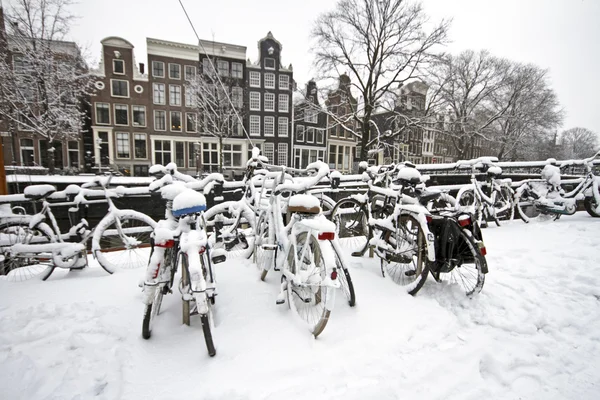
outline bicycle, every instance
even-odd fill
[[[84,268],[87,264],[86,244],[91,240],[91,250],[101,267],[111,275],[115,270],[115,266],[120,264],[122,268],[136,268],[146,264],[148,254],[141,250],[149,246],[150,235],[156,224],[151,218],[142,213],[132,210],[120,210],[114,204],[112,198],[121,196],[127,192],[126,188],[109,189],[111,175],[105,179],[98,178],[80,188],[72,184],[65,190],[65,194],[74,196],[75,212],[82,205],[108,202],[108,214],[90,231],[87,221],[83,219],[65,234],[60,231],[55,217],[51,210],[52,206],[47,200],[57,189],[51,185],[32,185],[24,189],[24,198],[34,203],[42,203],[41,211],[35,214],[3,219],[0,223],[0,254],[3,258],[0,275],[6,275],[8,280],[25,280],[39,275],[44,281],[53,273],[56,267],[72,270]],[[87,200],[85,196],[98,197],[100,191],[106,200]],[[101,186],[102,191],[88,189],[95,185]],[[46,218],[50,221],[50,226],[45,222]],[[59,204],[53,206],[69,204],[74,203]]]

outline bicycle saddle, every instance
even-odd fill
[[[173,201],[172,212],[173,217],[179,217],[192,214],[198,213],[202,211],[206,210],[206,200],[204,195],[191,189],[187,189],[176,195]]]
[[[288,205],[288,210],[290,213],[299,212],[297,213],[315,214],[319,214],[321,211],[318,198],[314,196],[306,194],[300,194],[291,196]]]
[[[46,198],[55,192],[57,188],[52,185],[44,184],[42,185],[30,185],[24,189],[24,194],[25,198],[33,201],[37,201]]]
[[[421,193],[418,197],[419,202],[420,204],[425,206],[430,201],[438,198],[441,196],[441,192],[424,192],[426,193]]]

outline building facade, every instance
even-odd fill
[[[294,111],[293,160],[293,168],[306,168],[307,165],[318,160],[324,161],[327,150],[327,140],[326,136],[327,120],[327,116],[323,111],[319,102],[317,84],[312,80],[307,83],[305,93],[299,96],[294,105]]]

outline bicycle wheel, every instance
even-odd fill
[[[366,249],[367,243],[371,236],[371,230],[368,223],[368,213],[365,205],[352,198],[347,198],[339,201],[334,207],[329,218],[336,226],[336,236],[341,246],[355,254],[362,252]]]
[[[124,269],[131,269],[146,266],[148,262],[150,251],[150,241],[151,235],[156,225],[156,222],[144,214],[132,210],[122,211],[118,217],[114,215],[108,214],[97,226],[93,236],[92,247],[93,252],[101,267],[105,269],[108,273],[113,273],[117,267]],[[120,234],[117,225],[119,220],[123,235]]]
[[[14,282],[27,280],[37,276],[42,276],[42,280],[46,280],[55,267],[52,264],[52,255],[48,254],[46,258],[39,254],[33,255],[16,255],[11,253],[10,247],[16,244],[44,244],[56,242],[56,236],[50,227],[45,223],[40,223],[34,227],[30,227],[28,222],[8,221],[4,221],[0,226],[0,252],[3,258],[0,262],[0,277],[4,280],[12,281]]]
[[[213,358],[216,354],[216,350],[212,334],[211,328],[214,327],[213,319],[212,306],[214,303],[214,297],[209,297],[207,292],[200,294],[203,296],[207,296],[206,302],[207,300],[208,313],[200,315],[201,322],[206,345],[209,356]],[[212,267],[206,251],[204,253],[201,257],[201,261],[203,269],[203,273],[209,287],[214,287],[215,281],[214,270],[213,272]]]
[[[438,282],[447,282],[461,285],[467,296],[470,297],[481,292],[485,281],[485,275],[482,271],[483,267],[486,263],[485,257],[482,255],[476,242],[468,230],[460,229],[460,235],[457,241],[453,244],[448,256],[452,269],[448,272],[443,272],[431,273]]]
[[[514,217],[514,205],[513,201],[514,195],[514,190],[511,188],[505,186],[501,186],[500,190],[495,190],[494,205],[498,219],[508,220],[512,220]]]
[[[178,256],[179,261],[181,264],[181,274],[180,285],[179,289],[182,294],[182,322],[186,325],[190,326],[191,306],[191,302],[192,298],[191,293],[191,283],[189,273],[187,255],[183,253],[179,253]]]
[[[538,222],[558,219],[561,215],[549,213],[543,213],[536,205],[536,197],[525,188],[516,198],[515,201],[518,214],[523,222],[528,223],[532,221],[536,221]]]
[[[287,281],[287,292],[290,308],[302,319],[306,322],[312,334],[316,337],[324,330],[329,318],[335,295],[334,287],[321,285],[326,276],[326,268],[319,242],[316,237],[301,231],[296,237],[296,246],[291,245],[286,259],[289,271],[300,278],[303,283],[299,285],[291,281]],[[301,258],[296,265],[296,257]]]
[[[270,232],[267,220],[267,215],[264,211],[259,218],[256,228],[256,234],[254,242],[253,262],[261,272],[260,278],[263,282],[265,280],[269,270],[273,267],[276,251],[275,246],[273,242],[273,238],[270,237]]]
[[[596,218],[600,217],[600,213],[596,212],[598,205],[598,203],[593,196],[589,197],[584,198],[584,206],[589,215]]]
[[[322,213],[326,218],[330,219],[330,214],[331,216],[332,211],[336,204],[336,202],[328,196],[325,195],[321,193],[319,194],[315,194],[314,196],[318,198],[319,198],[321,210],[322,210]]]
[[[427,244],[423,230],[417,220],[412,215],[400,215],[397,220],[396,231],[384,231],[383,238],[391,249],[384,252],[385,257],[381,258],[381,264],[382,272],[386,271],[388,276],[397,284],[404,287],[407,292],[412,295],[416,294],[424,284],[429,273],[429,266],[427,261]]]
[[[152,324],[156,315],[158,315],[162,301],[163,293],[163,289],[160,285],[152,289],[155,291],[153,300],[151,304],[146,305],[144,312],[143,320],[142,325],[142,337],[145,339],[149,339],[151,336],[152,328]]]
[[[339,280],[341,289],[344,293],[348,301],[349,307],[354,307],[356,303],[356,299],[355,292],[352,280],[349,272],[347,268],[344,264],[343,259],[338,250],[337,246],[332,243],[331,242],[331,246],[334,252],[336,264],[336,268],[338,273],[337,278]]]

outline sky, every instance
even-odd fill
[[[588,128],[600,134],[600,112],[596,94],[600,91],[600,0],[421,0],[431,20],[452,19],[448,51],[457,52],[467,49],[486,49],[495,55],[526,63],[533,63],[549,70],[551,82],[566,113],[563,129],[579,126]],[[282,61],[285,65],[292,64],[294,68],[294,77],[300,87],[316,75],[312,65],[310,30],[319,14],[333,8],[337,0],[256,0],[252,1],[238,0],[182,0],[199,35],[203,39],[230,43],[247,46],[247,57],[254,61],[257,57],[257,42],[270,31],[283,45]],[[72,12],[80,17],[71,32],[71,39],[88,48],[92,59],[99,60],[102,39],[109,36],[121,36],[134,44],[138,62],[145,62],[145,38],[150,37],[192,44],[197,43],[196,38],[178,0],[78,0]],[[3,0],[5,6],[15,0]]]

